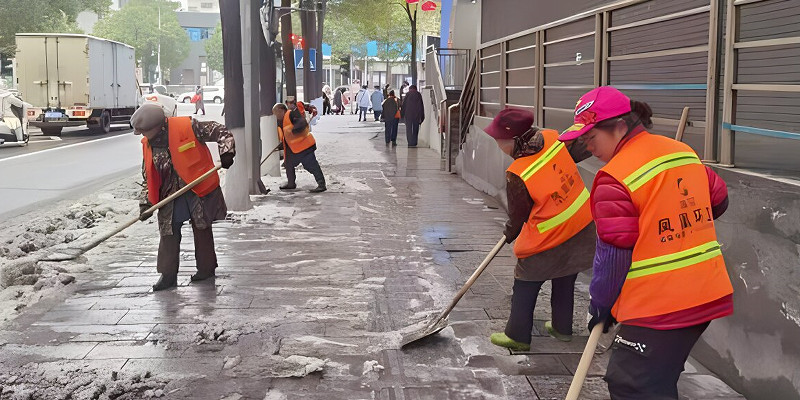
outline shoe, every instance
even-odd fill
[[[173,275],[168,275],[162,274],[156,284],[152,286],[153,291],[159,291],[172,288],[177,287],[177,274]]]
[[[553,326],[551,321],[547,321],[544,326],[547,331],[549,335],[563,342],[571,342],[572,338],[572,335],[567,335],[559,333]]]
[[[389,147],[390,146],[390,142],[386,142],[386,147]]]
[[[315,188],[308,191],[311,193],[318,193],[325,192],[327,189],[324,183],[322,184],[317,184],[319,185]]]
[[[279,187],[280,190],[292,190],[296,189],[296,184],[292,184],[286,183],[280,186]]]
[[[397,143],[396,142],[392,142],[392,147],[396,147],[397,145]]]
[[[526,351],[530,350],[530,344],[518,342],[508,337],[505,333],[500,332],[498,333],[493,333],[490,337],[491,343],[492,343],[498,346],[507,348],[511,350],[518,351]]]
[[[190,280],[193,282],[203,281],[204,280],[215,277],[215,272],[211,271],[213,272],[207,273],[201,273],[199,272],[191,276]]]

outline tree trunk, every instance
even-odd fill
[[[412,39],[411,48],[412,54],[411,61],[411,65],[412,85],[417,85],[417,38],[417,33],[416,18],[411,20],[411,41]]]
[[[316,62],[317,68],[315,81],[317,85],[316,93],[321,93],[323,87],[322,82],[325,81],[324,72],[324,65],[322,49],[324,26],[324,21],[326,6],[326,0],[323,0],[319,2],[322,6],[320,10],[316,13],[317,19],[315,43],[317,51],[316,52]],[[326,82],[335,89],[336,85],[332,82]],[[330,57],[331,63],[333,63],[333,57]]]
[[[220,0],[220,13],[223,41],[224,74],[226,78],[225,93],[226,102],[225,109],[225,123],[228,128],[244,128],[244,110],[243,87],[244,83],[242,67],[242,49],[240,7],[239,0]]]
[[[309,102],[314,98],[314,76],[311,70],[310,50],[310,45],[314,45],[313,30],[313,22],[312,13],[307,11],[308,2],[301,2],[301,6],[304,10],[300,12],[301,30],[301,34],[303,38],[303,90],[303,101]]]
[[[296,80],[294,58],[294,51],[293,44],[291,39],[292,29],[291,13],[288,10],[283,12],[281,19],[281,36],[284,70],[286,90],[286,95],[296,97]],[[281,7],[291,7],[291,0],[281,0]]]

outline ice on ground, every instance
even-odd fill
[[[384,370],[384,367],[377,362],[379,361],[373,360],[369,360],[364,362],[362,376],[372,380],[378,379],[380,372]]]
[[[321,338],[315,336],[311,336],[307,335],[308,336],[303,336],[293,339],[299,342],[307,343],[313,346],[316,345],[332,345],[346,347],[358,347],[358,345],[338,342],[333,341]]]
[[[288,398],[287,396],[280,391],[276,389],[270,389],[266,394],[263,400],[287,400]]]
[[[13,372],[0,373],[0,379],[2,390],[3,398],[18,399],[107,399],[130,400],[148,398],[158,398],[164,396],[164,388],[168,382],[162,379],[153,377],[150,372],[131,374],[103,369],[78,366],[72,367],[65,365],[46,365],[28,364],[20,368],[16,368]]]
[[[275,376],[280,378],[297,377],[303,377],[312,373],[322,371],[328,361],[329,360],[322,360],[318,358],[295,355],[292,355],[282,360],[283,362],[276,365]]]

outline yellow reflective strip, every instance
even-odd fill
[[[544,155],[532,163],[529,167],[524,170],[520,176],[525,182],[530,178],[540,169],[555,157],[559,151],[565,147],[564,142],[557,142],[547,149]]]
[[[659,157],[649,162],[635,171],[623,180],[623,183],[633,192],[645,184],[659,174],[669,169],[691,164],[702,164],[695,153],[691,152],[678,152]]]
[[[568,220],[577,213],[578,210],[587,202],[590,197],[589,191],[584,187],[582,192],[568,208],[557,215],[536,225],[539,233],[543,233],[554,228]]]
[[[694,265],[721,255],[720,245],[716,240],[696,247],[675,253],[639,261],[632,263],[631,269],[627,275],[627,279],[633,279],[644,276],[670,271]]]
[[[191,141],[178,147],[178,151],[181,152],[183,152],[190,149],[195,147],[196,145],[195,141]]]

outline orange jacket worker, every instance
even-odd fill
[[[560,141],[582,141],[595,156],[607,164],[596,174],[591,195],[591,205],[598,232],[593,278],[590,287],[590,329],[597,323],[608,325],[615,319],[621,324],[605,376],[612,399],[678,399],[677,382],[690,351],[711,320],[732,314],[732,290],[713,222],[727,208],[727,191],[723,181],[709,168],[704,166],[690,147],[673,139],[649,133],[652,111],[646,103],[631,100],[613,87],[599,87],[582,96],[575,109],[575,124],[561,135]]]
[[[144,212],[154,204],[169,196],[214,167],[210,152],[205,142],[213,141],[218,143],[222,167],[227,168],[232,165],[235,152],[233,135],[222,125],[213,121],[203,122],[194,120],[190,117],[166,117],[162,107],[151,103],[141,106],[132,117],[131,121],[135,134],[142,134],[143,162],[142,168],[145,184],[140,197],[140,219],[145,220],[151,216]],[[200,281],[214,276],[217,263],[211,226],[212,222],[226,218],[227,211],[217,175],[212,175],[194,188],[158,210],[158,223],[161,236],[157,260],[157,271],[162,275],[153,288],[155,292],[177,286],[177,278],[182,224],[188,220],[192,226],[198,272],[191,277],[191,281]]]

